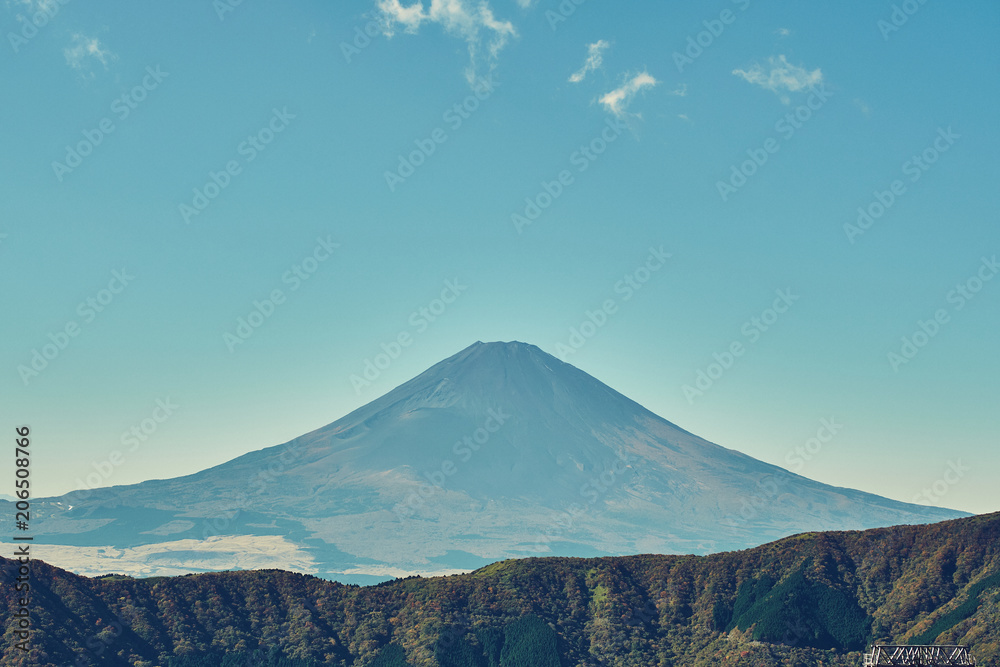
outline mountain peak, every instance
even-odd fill
[[[510,358],[516,355],[536,355],[546,357],[552,357],[533,344],[518,341],[501,342],[503,341],[487,342],[478,341],[466,348],[456,356],[468,355],[467,359],[473,355],[480,356],[488,355],[499,358]]]
[[[570,369],[576,370],[533,345],[519,341],[501,342],[487,342],[478,341],[456,354],[436,364],[412,380],[391,391],[387,396],[412,389],[414,384],[438,383],[445,380],[462,386],[463,390],[480,393],[491,388],[496,389],[499,383],[519,383],[543,381],[541,376],[546,375],[550,376],[546,383],[552,380],[551,375]]]
[[[556,413],[575,423],[582,417],[615,414],[644,409],[593,377],[545,352],[535,345],[518,341],[485,343],[478,341],[460,352],[436,364],[412,380],[396,388],[370,405],[379,409],[404,401],[411,404],[418,397],[433,395],[435,404],[439,405],[446,394],[454,400],[448,405],[461,405],[474,412],[480,413],[490,408],[503,408],[529,421],[540,417],[551,425]]]
[[[826,486],[695,436],[650,411],[586,373],[526,342],[477,342],[340,419],[285,444],[259,450],[191,476],[99,491],[86,499],[55,503],[48,530],[68,544],[103,546],[99,533],[118,545],[205,538],[205,527],[218,525],[237,550],[249,536],[282,534],[317,563],[314,571],[373,575],[459,569],[509,557],[554,554],[584,556],[658,552],[700,553],[746,547],[797,532],[852,529],[955,518],[960,513],[898,502],[852,490]]]

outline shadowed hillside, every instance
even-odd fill
[[[705,556],[638,556],[592,559],[552,558],[500,561],[469,574],[427,579],[413,577],[371,587],[347,586],[300,574],[271,570],[142,579],[115,576],[87,579],[38,562],[32,563],[34,635],[32,655],[24,657],[12,646],[14,587],[4,586],[4,665],[137,665],[142,666],[315,665],[493,667],[596,665],[859,665],[861,651],[872,639],[899,643],[938,642],[969,643],[980,665],[1000,665],[1000,513],[934,524],[848,532],[802,534],[746,551]],[[13,579],[16,562],[2,560],[6,581]]]

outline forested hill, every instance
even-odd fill
[[[299,574],[273,570],[217,573],[168,578],[80,577],[37,561],[31,564],[32,651],[26,656],[15,647],[17,562],[3,558],[3,665],[105,665],[172,666],[288,665],[537,667],[587,665],[861,665],[861,651],[872,640],[906,643],[941,642],[969,644],[980,665],[1000,666],[1000,513],[934,524],[850,532],[803,534],[745,551],[700,557],[647,555],[597,559],[549,558],[502,561],[465,575],[428,579],[412,578],[370,587],[346,586]]]

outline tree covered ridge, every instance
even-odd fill
[[[860,664],[860,652],[872,639],[900,643],[943,642],[968,643],[981,665],[1000,665],[1000,513],[922,526],[907,526],[856,532],[807,533],[744,551],[700,557],[649,555],[592,559],[554,557],[502,561],[468,574],[426,579],[413,577],[371,587],[348,586],[279,570],[215,573],[166,578],[81,577],[40,562],[32,562],[33,653],[26,656],[13,647],[16,561],[0,559],[5,574],[2,665],[125,665],[176,667],[267,665],[275,667],[313,667],[317,665],[483,667],[599,665],[616,666],[739,664],[753,665]]]

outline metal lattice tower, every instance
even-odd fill
[[[975,663],[966,646],[956,645],[875,645],[865,657],[864,663],[865,667],[899,666],[912,667],[974,667]]]

